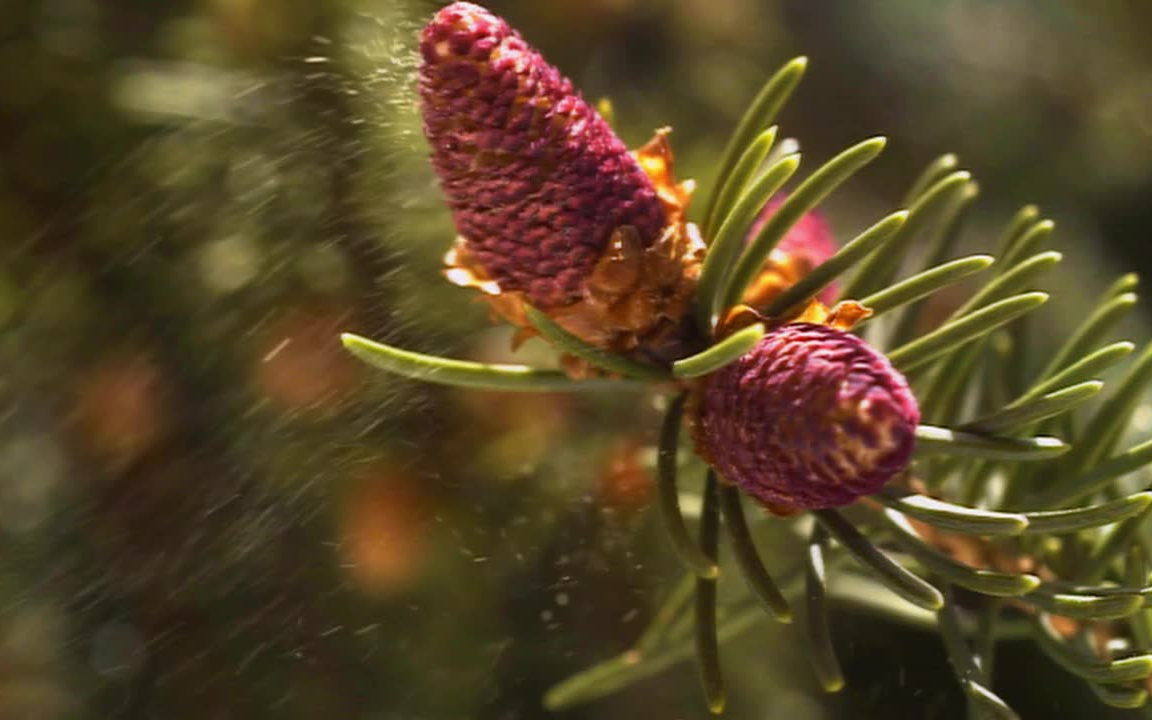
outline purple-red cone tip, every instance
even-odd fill
[[[419,83],[425,134],[432,148],[432,162],[467,249],[502,292],[521,291],[537,307],[548,308],[576,302],[615,229],[626,224],[634,227],[644,248],[654,243],[665,226],[665,210],[649,177],[600,115],[583,100],[570,81],[525,42],[505,21],[474,3],[456,2],[439,11],[421,33]]]
[[[854,335],[821,325],[794,322],[771,331],[749,352],[707,379],[698,395],[693,425],[698,451],[726,480],[773,509],[810,509],[842,506],[875,492],[909,464],[920,411],[904,377],[880,354]]]

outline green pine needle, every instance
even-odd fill
[[[1005,271],[986,285],[948,318],[945,322],[968,315],[975,311],[1025,288],[1037,275],[1049,270],[1061,261],[1062,254],[1053,250],[1035,255]],[[998,264],[997,271],[1010,266]]]
[[[1133,292],[1138,288],[1139,282],[1139,276],[1135,273],[1128,273],[1121,276],[1109,286],[1103,297],[1116,297],[1123,294]]]
[[[985,510],[957,505],[922,495],[901,495],[896,490],[883,490],[872,497],[886,506],[898,512],[944,530],[966,534],[989,536],[1006,536],[1017,535],[1025,531],[1029,522],[1022,514]]]
[[[768,80],[745,112],[731,136],[718,165],[717,178],[727,178],[742,155],[760,130],[773,124],[777,115],[802,78],[807,66],[807,58],[802,56],[789,61]],[[712,191],[704,204],[704,218],[712,217],[720,195],[714,182]]]
[[[792,615],[788,603],[768,572],[756,548],[741,505],[741,493],[735,486],[723,485],[720,489],[720,505],[725,526],[727,527],[734,555],[748,585],[760,599],[771,615],[781,622],[791,623]]]
[[[976,710],[976,718],[983,720],[1020,720],[1020,716],[1016,713],[998,696],[985,686],[970,679],[963,682],[962,686]]]
[[[990,678],[994,677],[995,653],[995,648],[1001,625],[1001,616],[1004,604],[998,600],[994,599],[982,603],[977,618],[977,627],[976,652],[979,659],[981,669],[985,677]]]
[[[695,297],[697,325],[705,334],[711,335],[714,318],[718,311],[718,300],[723,291],[724,283],[731,270],[733,261],[740,255],[748,230],[767,202],[783,185],[799,166],[800,154],[791,154],[782,158],[769,167],[738,199],[733,209],[719,224],[719,229],[710,244],[702,266]]]
[[[1104,594],[1096,595],[1053,591],[1043,584],[1035,591],[1023,597],[1025,601],[1048,613],[1081,620],[1108,620],[1125,618],[1140,610],[1143,605],[1143,597],[1138,594]]]
[[[931,365],[924,365],[918,374],[913,374],[913,383],[921,400],[920,406],[922,418],[928,422],[945,424],[956,421],[956,414],[965,396],[965,391],[971,379],[980,369],[980,362],[985,356],[984,342],[978,340],[968,344],[954,353],[943,358],[942,362]],[[926,381],[930,381],[925,390],[921,387]],[[934,372],[929,372],[934,367]]]
[[[1077,650],[1071,647],[1042,619],[1033,622],[1035,630],[1034,634],[1045,653],[1068,672],[1096,683],[1120,683],[1143,680],[1152,675],[1152,655],[1138,655],[1108,662],[1085,657]]]
[[[997,273],[1005,273],[1023,259],[1033,253],[1052,233],[1055,229],[1055,224],[1050,220],[1044,220],[1030,226],[1017,238],[997,255],[1000,261]]]
[[[642,390],[648,387],[642,383],[605,379],[573,380],[559,371],[541,369],[518,365],[490,364],[448,359],[409,351],[378,343],[354,334],[345,333],[340,336],[344,347],[362,361],[377,368],[409,378],[432,383],[483,390],[527,392],[562,392]]]
[[[896,239],[885,247],[882,252],[875,253],[860,265],[844,292],[844,297],[860,297],[892,284],[898,269],[913,239],[926,229],[938,221],[942,215],[964,191],[971,179],[971,174],[963,170],[950,174],[937,182],[920,196],[909,208],[909,218]]]
[[[1132,687],[1121,685],[1108,684],[1088,683],[1090,687],[1101,701],[1108,706],[1120,709],[1130,710],[1140,708],[1146,703],[1148,696],[1147,691],[1140,687]]]
[[[737,262],[728,281],[717,295],[721,300],[713,305],[719,313],[739,303],[747,288],[758,275],[771,252],[791,227],[806,213],[814,208],[835,189],[878,156],[886,144],[886,138],[876,137],[862,142],[845,150],[813,172],[781,204],[750,243]]]
[[[962,630],[958,611],[949,591],[946,595],[946,603],[937,613],[938,624],[945,647],[955,673],[977,717],[998,720],[1020,720],[1017,714],[1001,699],[984,685],[989,682],[987,675],[977,664]]]
[[[1081,358],[1094,348],[1119,322],[1133,310],[1137,302],[1137,296],[1129,292],[1114,296],[1107,294],[1085,322],[1074,331],[1039,374],[1039,379],[1043,380],[1057,372],[1063,370],[1068,363]]]
[[[1021,237],[1039,220],[1039,209],[1034,205],[1026,205],[1017,212],[1002,233],[996,246],[997,256],[1003,256],[1010,252],[1018,243]]]
[[[1051,375],[1034,384],[1030,389],[1007,407],[1019,407],[1058,388],[1073,385],[1087,380],[1098,375],[1129,355],[1136,347],[1132,342],[1120,341],[1095,351],[1057,373]]]
[[[699,377],[717,371],[738,358],[754,347],[765,334],[765,327],[761,324],[754,324],[731,335],[703,352],[675,362],[672,367],[672,375],[679,379]]]
[[[963,229],[968,210],[980,192],[977,183],[969,182],[958,191],[949,194],[945,203],[929,232],[921,234],[919,241],[927,245],[922,264],[916,268],[916,273],[938,266],[950,257]],[[924,306],[919,303],[905,308],[890,336],[890,343],[894,345],[905,342],[913,337],[920,322]],[[907,274],[914,275],[910,268]]]
[[[916,449],[917,453],[933,454],[934,453],[960,455],[991,460],[1030,461],[1046,460],[1065,454],[1070,447],[1055,437],[1011,438],[981,435],[952,430],[935,426],[921,425],[916,430],[917,444]]]
[[[729,214],[737,200],[743,193],[771,152],[777,133],[777,127],[773,126],[758,135],[743,153],[729,175],[717,180],[724,180],[713,208],[703,225],[704,238],[711,238],[718,222]]]
[[[1024,428],[1039,421],[1067,413],[1099,393],[1105,384],[1098,381],[1088,381],[1048,393],[1017,405],[992,413],[960,426],[960,430],[994,434],[1012,431]]]
[[[1113,562],[1122,557],[1133,542],[1147,518],[1147,510],[1112,526],[1102,540],[1091,554],[1077,569],[1078,575],[1091,583],[1098,582],[1107,575]]]
[[[954,560],[924,543],[902,514],[891,510],[884,510],[884,516],[895,529],[894,536],[899,545],[930,572],[949,582],[981,594],[997,597],[1015,597],[1027,594],[1037,588],[1041,581],[1034,575],[1005,573],[974,568]]]
[[[1152,343],[1150,343],[1133,364],[1128,373],[1120,382],[1115,384],[1109,397],[1094,413],[1083,433],[1084,440],[1075,447],[1061,467],[1065,477],[1079,473],[1101,459],[1109,451],[1115,435],[1126,424],[1140,399],[1144,389],[1152,379]]]
[[[1128,586],[1137,587],[1147,585],[1150,571],[1146,555],[1141,545],[1137,544],[1128,549],[1125,559],[1125,581]],[[1146,652],[1152,648],[1152,614],[1145,608],[1131,616],[1128,621],[1132,634],[1135,649],[1142,652]]]
[[[815,268],[777,298],[766,309],[765,314],[771,317],[786,315],[814,298],[843,273],[894,238],[907,219],[907,211],[900,211],[883,218],[844,246],[838,252]]]
[[[1074,480],[1041,496],[1035,501],[1038,506],[1050,506],[1059,507],[1082,499],[1102,490],[1110,485],[1118,478],[1140,469],[1152,463],[1152,439],[1135,446],[1100,463]]]
[[[1028,534],[1052,535],[1069,533],[1103,526],[1122,521],[1142,513],[1152,502],[1152,492],[1141,492],[1123,498],[1099,504],[1075,509],[1023,513],[1029,523],[1025,531]]]
[[[837,539],[860,564],[873,572],[878,579],[899,596],[919,607],[932,611],[938,610],[943,604],[943,597],[938,589],[915,575],[883,553],[854,526],[835,510],[823,509],[811,511],[833,537]]]
[[[657,464],[658,474],[658,498],[665,529],[675,552],[689,570],[693,571],[700,578],[713,579],[720,572],[714,560],[707,556],[690,536],[681,513],[677,488],[677,457],[681,425],[686,395],[681,394],[672,400],[667,410],[661,432]]]
[[[706,700],[712,714],[722,714],[725,703],[725,693],[719,655],[719,642],[717,628],[717,582],[715,576],[696,578],[695,629],[697,659]],[[717,562],[720,513],[718,505],[718,483],[714,472],[709,471],[705,482],[703,506],[699,531],[701,552],[713,563]]]
[[[909,207],[931,187],[941,179],[955,170],[959,163],[958,157],[952,153],[947,153],[937,158],[928,165],[917,178],[901,202],[901,207]]]
[[[995,262],[991,255],[974,255],[941,264],[919,273],[864,298],[859,302],[872,310],[871,319],[919,300],[956,283],[968,276],[986,269]]]
[[[570,333],[546,314],[535,308],[525,304],[524,308],[528,321],[549,342],[558,349],[586,361],[595,367],[610,372],[616,373],[632,379],[657,381],[669,379],[669,373],[662,368],[638,362],[602,349],[583,340]]]
[[[673,622],[677,620],[688,605],[694,594],[696,574],[692,573],[686,573],[653,616],[652,620],[636,644],[637,651],[641,653],[647,653],[658,647],[668,638]]]
[[[1014,296],[989,305],[946,324],[939,328],[888,353],[889,360],[901,371],[912,370],[964,345],[968,342],[989,332],[1044,304],[1049,297],[1046,293],[1034,292]]]
[[[807,548],[805,568],[805,589],[804,637],[808,648],[808,655],[821,686],[828,692],[838,692],[844,687],[845,681],[831,641],[827,604],[827,578],[826,574],[827,532],[818,523],[813,529]]]
[[[958,194],[952,195],[949,203],[943,211],[936,231],[924,254],[924,263],[918,270],[929,268],[943,263],[951,254],[960,237],[969,210],[979,196],[980,190],[978,183],[971,181]]]

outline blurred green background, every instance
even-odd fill
[[[439,280],[437,265],[453,234],[428,164],[414,103],[414,36],[438,4],[393,0],[3,0],[0,20],[0,718],[537,718],[547,687],[632,643],[679,575],[649,509],[655,406],[628,398],[532,397],[453,391],[371,374],[342,353],[335,335],[349,329],[423,350],[487,359],[508,358],[508,337],[467,294]],[[951,150],[981,181],[982,199],[964,241],[985,248],[1018,205],[1034,201],[1059,224],[1056,245],[1067,252],[1058,298],[1043,316],[1050,326],[1122,270],[1149,274],[1152,208],[1152,3],[1078,0],[510,0],[490,3],[593,98],[612,97],[620,134],[635,147],[658,126],[673,125],[679,175],[710,183],[710,167],[747,100],[771,71],[795,54],[811,56],[809,75],[781,119],[814,163],[873,133],[892,138],[886,155],[827,203],[826,214],[845,238],[893,207],[923,164]],[[962,718],[963,704],[937,638],[843,608],[833,619],[849,687],[836,697],[821,696],[791,629],[761,623],[726,648],[733,718]],[[997,666],[996,688],[1028,718],[1110,717],[1088,692],[1025,645],[1007,644]],[[559,714],[567,718],[705,717],[691,662],[600,701]],[[797,549],[771,526],[764,540],[772,569],[787,573]],[[529,342],[519,359],[550,362],[544,347]],[[1147,310],[1131,333],[1146,339]]]

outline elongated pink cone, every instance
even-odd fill
[[[822,263],[834,255],[839,249],[831,229],[823,217],[817,211],[810,211],[802,216],[783,237],[771,253],[760,274],[745,294],[745,303],[753,307],[761,308],[767,306],[772,300]],[[746,242],[751,242],[759,233],[785,200],[787,195],[776,195],[768,202],[753,223],[746,238]],[[829,306],[835,302],[840,292],[839,283],[833,283],[824,289],[816,298]]]
[[[439,11],[421,33],[420,93],[426,136],[432,148],[432,161],[453,214],[459,236],[445,258],[447,279],[457,285],[478,290],[497,315],[520,328],[516,343],[533,335],[524,306],[534,306],[571,333],[600,348],[663,366],[687,353],[694,341],[689,313],[705,248],[702,240],[684,216],[694,186],[690,181],[674,182],[668,129],[660,130],[652,141],[631,153],[567,80],[502,20],[475,4],[456,2]],[[562,367],[576,378],[594,371],[584,361],[567,358]]]
[[[794,322],[769,332],[751,351],[707,379],[698,395],[693,425],[699,453],[728,481],[772,508],[810,509],[843,506],[876,491],[909,463],[919,419],[918,405],[902,375],[883,356],[854,335],[821,325]]]
[[[522,291],[536,307],[548,308],[580,301],[587,281],[617,228],[631,225],[642,247],[652,246],[666,226],[666,212],[652,181],[603,119],[563,76],[501,19],[478,5],[459,1],[440,10],[421,33],[419,85],[426,137],[432,148],[432,161],[468,251],[502,292]]]

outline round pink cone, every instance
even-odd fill
[[[770,507],[800,509],[838,507],[876,491],[910,463],[919,416],[918,406],[903,376],[880,354],[854,335],[821,325],[794,322],[771,331],[749,352],[707,379],[698,397],[694,427],[699,452],[726,480]]]

